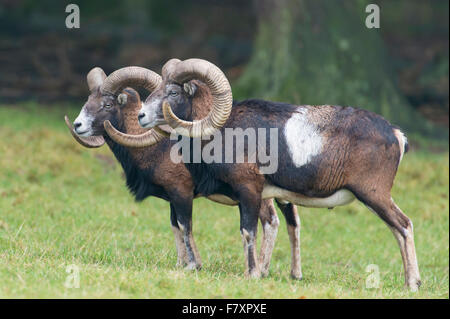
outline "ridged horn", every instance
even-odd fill
[[[127,147],[132,147],[136,148],[149,146],[157,143],[169,135],[157,127],[149,130],[144,133],[137,135],[133,135],[125,133],[118,131],[108,120],[104,122],[104,127],[108,135],[111,139],[117,143]]]
[[[213,99],[211,111],[206,117],[200,120],[192,121],[185,121],[178,118],[173,112],[168,103],[163,103],[163,115],[168,124],[176,130],[179,134],[195,138],[203,136],[210,136],[224,125],[231,112],[232,102],[232,93],[230,85],[224,73],[215,65],[205,60],[199,59],[190,59],[183,61],[172,59],[167,62],[163,69],[164,80],[170,82],[172,81],[181,84],[194,79],[204,82],[209,88]]]
[[[71,134],[76,141],[83,146],[89,148],[97,148],[102,146],[105,144],[105,140],[102,136],[98,136],[82,137],[76,134],[72,125],[67,116],[65,116],[65,122]]]
[[[158,74],[148,69],[141,67],[134,66],[130,66],[119,69],[110,74],[105,80],[101,88],[101,92],[104,94],[109,94],[113,95],[128,86],[133,87],[137,86],[146,89],[151,92],[160,85],[161,81],[161,76]]]
[[[115,71],[106,78],[101,88],[101,92],[104,94],[115,94],[124,88],[129,86],[134,87],[141,87],[151,92],[157,88],[162,82],[160,75],[150,70],[140,67],[133,66],[129,67],[125,67]],[[150,130],[140,135],[132,135],[121,132],[114,128],[109,121],[104,121],[104,127],[109,137],[118,144],[128,147],[140,147],[153,145],[167,136],[164,132],[156,128]]]

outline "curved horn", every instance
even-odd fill
[[[197,79],[205,83],[209,88],[213,97],[212,108],[210,112],[205,118],[191,122],[179,119],[173,112],[168,103],[163,103],[163,114],[166,121],[180,134],[194,138],[197,137],[212,135],[215,131],[223,126],[231,113],[232,101],[232,94],[230,85],[224,73],[215,65],[205,60],[199,59],[190,59],[183,61],[172,59],[166,63],[163,69],[163,73],[165,80],[183,83],[193,79]]]
[[[108,135],[111,139],[117,143],[127,147],[144,147],[152,145],[157,143],[169,135],[157,127],[149,130],[142,134],[135,135],[128,134],[118,131],[108,120],[104,122],[104,127]]]
[[[120,90],[128,86],[139,86],[151,92],[160,85],[162,81],[160,75],[150,70],[140,67],[133,66],[129,67],[125,67],[115,71],[106,78],[101,88],[102,94],[115,94]],[[109,137],[117,143],[127,147],[140,147],[153,145],[167,136],[163,131],[155,128],[139,135],[134,135],[123,133],[114,128],[109,121],[104,121],[104,127]]]
[[[115,71],[108,76],[101,87],[101,92],[104,94],[109,94],[113,95],[122,89],[128,86],[133,87],[138,86],[148,90],[150,92],[160,85],[161,81],[161,76],[154,72],[142,67],[132,66],[122,68]]]
[[[87,75],[87,81],[89,90],[92,92],[96,89],[101,86],[106,78],[106,74],[105,73],[101,68],[97,67],[91,69],[89,73]]]
[[[181,60],[174,58],[173,58],[166,62],[162,68],[162,77],[165,79],[169,77],[169,75],[173,73],[177,65],[181,62],[182,62]]]
[[[102,136],[98,136],[82,137],[78,136],[74,130],[73,126],[72,125],[67,116],[65,116],[65,122],[75,140],[80,144],[88,148],[97,148],[102,146],[105,142],[104,138]]]

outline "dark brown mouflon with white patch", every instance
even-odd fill
[[[211,193],[221,193],[239,202],[241,210],[241,231],[245,247],[246,262],[250,275],[256,277],[260,275],[257,265],[255,248],[258,216],[261,200],[275,198],[281,202],[313,207],[333,207],[351,202],[355,197],[381,218],[392,231],[399,244],[405,270],[406,284],[411,290],[417,290],[421,283],[416,256],[412,222],[391,199],[391,190],[400,160],[407,150],[407,140],[400,130],[381,117],[371,112],[353,107],[296,105],[258,100],[232,102],[230,86],[222,72],[214,65],[204,60],[192,59],[182,61],[173,58],[163,67],[163,81],[146,100],[139,115],[140,124],[146,128],[167,123],[179,132],[192,138],[207,136],[216,130],[253,128],[278,129],[278,168],[274,174],[261,174],[261,162],[252,163],[192,163],[186,165],[193,177],[197,191],[207,196]],[[144,133],[140,141],[141,145],[146,145]]]

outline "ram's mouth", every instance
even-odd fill
[[[82,131],[84,132],[79,132],[75,130],[76,134],[81,137],[88,137],[92,135],[90,130]]]
[[[138,121],[140,126],[143,128],[152,128],[153,126],[151,122],[144,122],[140,120]]]
[[[142,128],[153,128],[157,126],[167,124],[167,122],[163,119],[158,119],[153,121],[144,123],[140,122],[139,122]]]

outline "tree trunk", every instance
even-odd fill
[[[388,65],[383,42],[379,33],[383,26],[383,13],[381,7],[381,29],[368,29],[365,24],[367,0],[341,1],[317,0],[260,0],[254,2],[259,24],[259,29],[254,45],[254,50],[251,60],[243,74],[234,87],[234,93],[237,98],[261,98],[292,103],[318,105],[323,104],[348,105],[364,108],[380,114],[409,133],[431,136],[443,135],[443,130],[437,129],[417,113],[398,92]]]

